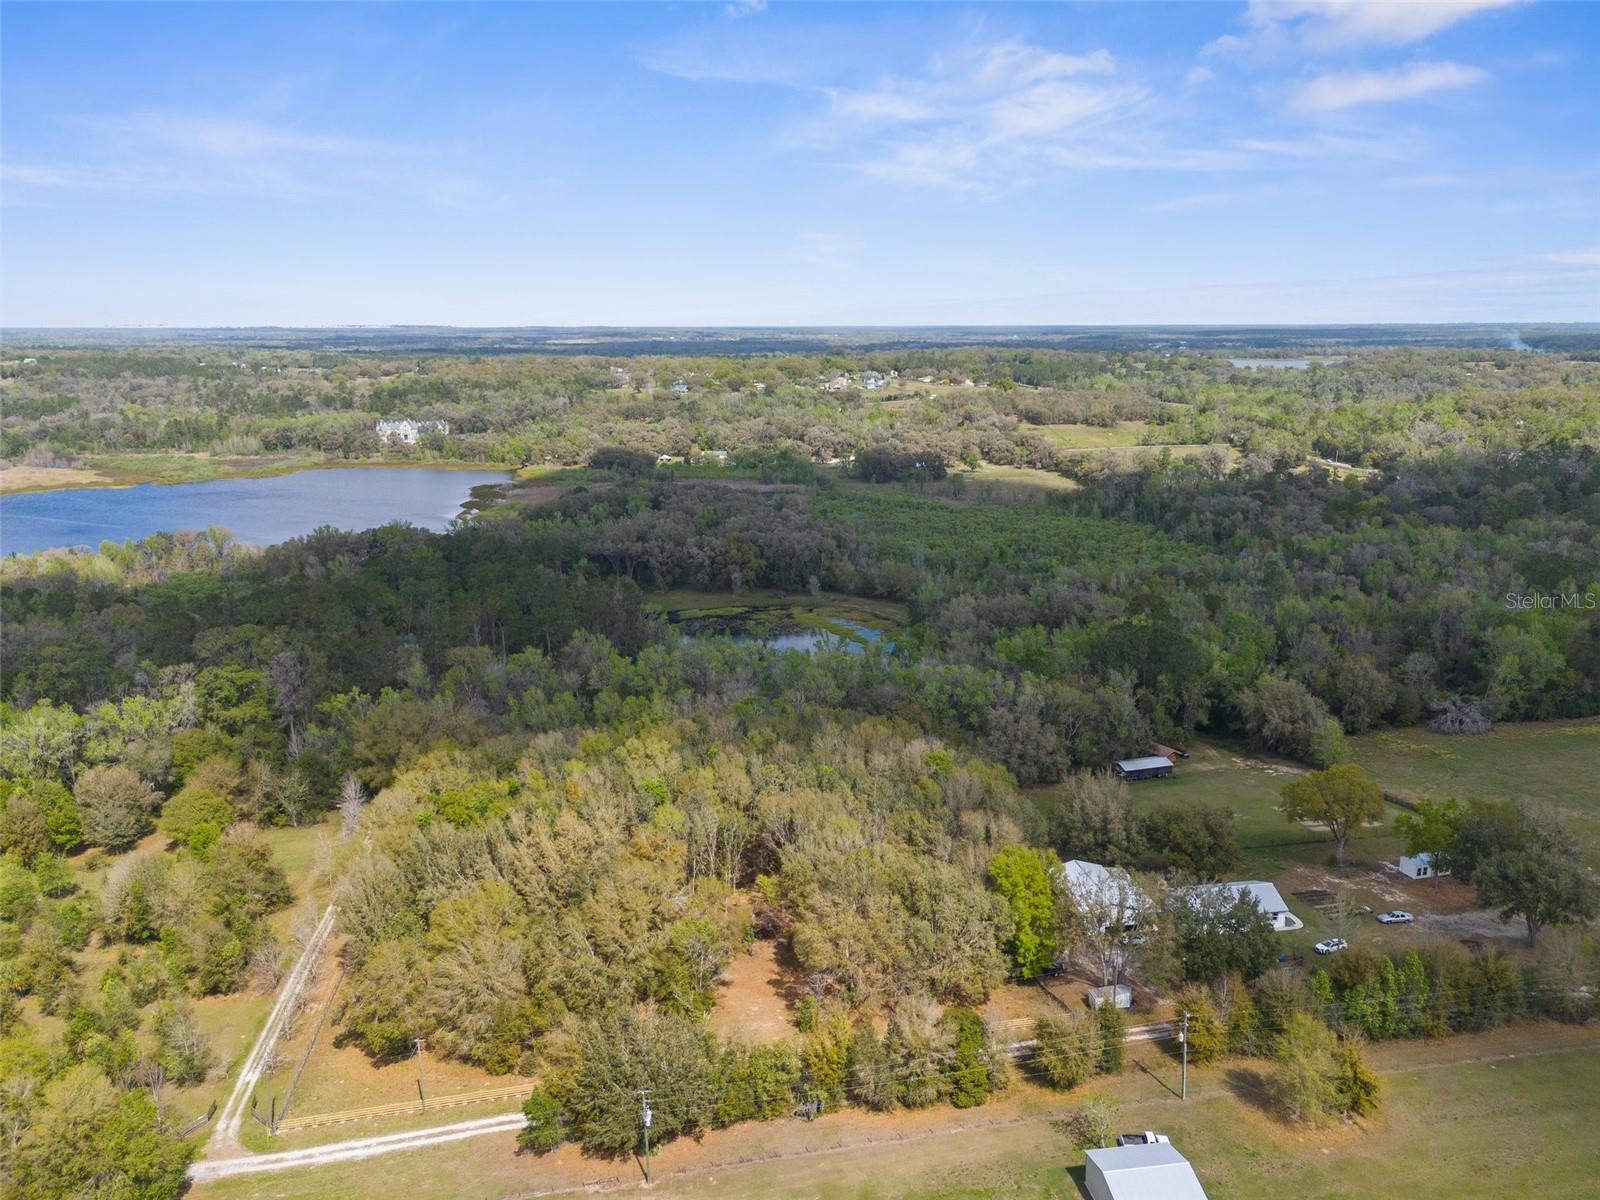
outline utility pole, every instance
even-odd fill
[[[648,1089],[640,1089],[641,1103],[641,1115],[643,1135],[643,1168],[646,1185],[651,1184],[649,1160],[649,1136],[652,1119],[652,1112],[650,1107]]]
[[[426,1112],[426,1105],[423,1072],[423,1057],[424,1039],[418,1037],[413,1039],[416,1049],[417,1068],[418,1074],[417,1083],[422,1111]]]
[[[1182,1014],[1182,1024],[1179,1035],[1179,1039],[1182,1050],[1182,1068],[1180,1100],[1186,1100],[1187,1090],[1187,1061],[1188,1057],[1187,1034],[1189,1015],[1186,1009]]]

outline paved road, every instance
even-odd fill
[[[279,994],[255,1043],[240,1070],[233,1089],[221,1111],[205,1152],[209,1157],[244,1154],[244,1149],[239,1141],[239,1129],[248,1109],[250,1098],[262,1075],[272,1048],[299,992],[313,971],[316,959],[333,927],[336,910],[331,904],[323,915],[306,947],[285,979]]]

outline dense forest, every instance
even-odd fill
[[[1238,855],[1226,812],[1172,811],[1135,821],[1109,762],[1207,734],[1326,768],[1348,761],[1347,735],[1461,712],[1519,721],[1600,714],[1600,621],[1592,607],[1516,600],[1600,594],[1600,367],[1503,351],[1357,350],[1336,367],[1253,373],[1204,357],[970,349],[831,358],[378,360],[241,350],[225,362],[185,351],[52,351],[6,369],[5,454],[58,456],[149,449],[375,455],[377,415],[449,420],[452,433],[387,453],[596,467],[556,498],[500,501],[438,535],[398,525],[245,548],[219,529],[0,562],[0,1064],[4,1176],[32,1196],[75,1195],[51,1157],[69,1129],[114,1120],[148,1196],[180,1177],[186,1150],[159,1122],[150,1080],[203,1077],[216,1063],[194,1030],[189,998],[272,985],[284,955],[268,924],[292,899],[260,830],[343,816],[332,860],[348,979],[338,1030],[379,1061],[405,1053],[417,1036],[461,1062],[538,1075],[527,1139],[537,1149],[569,1136],[600,1153],[626,1152],[636,1129],[595,1077],[658,1089],[660,1134],[789,1113],[798,1098],[880,1106],[979,1102],[1008,1079],[1005,1056],[973,1009],[1009,978],[1035,976],[1068,951],[1126,957],[1145,983],[1188,992],[1212,1051],[1297,1054],[1327,1077],[1323,1116],[1375,1103],[1346,1032],[1413,1037],[1489,1026],[1528,1010],[1582,1020],[1594,1006],[1492,955],[1352,956],[1327,974],[1267,977],[1272,938],[1254,906],[1184,898],[1183,885],[1225,877]],[[753,589],[877,598],[905,605],[905,625],[882,644],[796,652],[684,630],[651,601],[682,589],[733,597]],[[755,937],[782,939],[805,974],[793,1043],[754,1047],[713,1038],[702,1023],[726,963]],[[1050,872],[1074,856],[1128,868],[1164,916],[1138,946],[1101,946],[1110,923],[1070,911]],[[1035,1076],[1064,1087],[1121,1062],[1116,1009],[1100,1020],[1040,1025]],[[1063,452],[1038,427],[1140,421],[1147,441],[1219,443],[1237,453],[1113,461]],[[977,460],[1064,470],[1075,485],[1029,499],[926,491],[933,463],[956,478]],[[772,486],[740,489],[652,464],[720,446]],[[936,380],[892,401],[817,384],[844,371]],[[65,866],[88,845],[110,853],[93,895]],[[1308,454],[1378,469],[1343,473],[1306,467]],[[91,944],[112,956],[97,980],[78,957]],[[157,830],[166,852],[124,853]]]

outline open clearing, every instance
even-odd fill
[[[1146,421],[1123,420],[1109,426],[1065,423],[1059,424],[1038,424],[1020,423],[1020,429],[1046,438],[1064,448],[1089,449],[1138,445],[1141,438],[1149,427]]]
[[[1089,1094],[1106,1090],[1122,1104],[1118,1127],[1162,1130],[1190,1158],[1211,1195],[1246,1200],[1315,1196],[1341,1200],[1396,1194],[1416,1200],[1527,1195],[1552,1200],[1592,1196],[1600,1155],[1591,1131],[1600,1120],[1600,1095],[1583,1063],[1600,1068],[1600,1032],[1532,1023],[1446,1042],[1387,1043],[1368,1052],[1385,1085],[1385,1109],[1367,1128],[1341,1127],[1322,1133],[1287,1127],[1261,1110],[1255,1098],[1262,1064],[1246,1060],[1190,1072],[1190,1102],[1175,1100],[1176,1064],[1154,1045],[1133,1054],[1148,1070],[1133,1069],[1103,1087],[1062,1095],[1019,1084],[1005,1100],[963,1113],[947,1108],[883,1115],[850,1110],[808,1123],[796,1120],[746,1126],[671,1143],[655,1156],[655,1196],[733,1200],[743,1197],[952,1200],[1010,1197],[1079,1198],[1082,1154],[1070,1148],[1058,1122]],[[634,1161],[586,1159],[569,1146],[541,1159],[517,1154],[509,1132],[369,1160],[227,1180],[193,1188],[194,1200],[331,1200],[335,1197],[391,1195],[427,1200],[482,1200],[601,1191],[644,1193]]]
[[[753,1042],[775,1042],[793,1036],[792,1005],[803,990],[803,972],[784,943],[776,939],[761,938],[754,942],[749,953],[735,952],[716,994],[715,1005],[707,1017],[706,1026],[721,1038],[737,1038]]]
[[[1590,865],[1600,870],[1600,720],[1588,719],[1502,725],[1483,736],[1443,736],[1419,727],[1376,733],[1351,739],[1357,759],[1392,793],[1411,799],[1500,800],[1522,798],[1553,807],[1585,843]]]

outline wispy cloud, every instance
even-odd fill
[[[1221,191],[1193,193],[1172,198],[1147,205],[1145,211],[1158,214],[1178,213],[1200,209],[1223,207],[1240,203],[1246,198],[1242,193]]]
[[[723,11],[727,17],[734,19],[739,19],[765,12],[767,8],[767,0],[735,0],[724,5]]]
[[[1564,266],[1588,268],[1600,268],[1600,246],[1592,246],[1587,248],[1551,253],[1543,256],[1545,261]]]
[[[827,65],[813,66],[814,76],[797,75],[794,55],[782,59],[754,46],[720,55],[680,44],[645,60],[651,68],[693,80],[746,82],[787,87],[819,96],[819,108],[788,126],[790,142],[835,154],[864,176],[912,185],[995,192],[1030,182],[1043,171],[1069,169],[1218,169],[1240,164],[1240,153],[1180,144],[1161,135],[1154,92],[1144,83],[1127,76],[1108,49],[1069,54],[1019,39],[963,45],[930,58],[922,71],[883,74],[863,85],[829,79]]]
[[[266,123],[225,114],[161,110],[145,110],[123,115],[83,118],[80,122],[101,132],[123,138],[137,139],[150,145],[197,157],[224,159],[265,156],[344,155],[396,149],[393,145],[288,125]]]
[[[53,161],[7,162],[2,166],[10,203],[49,193],[108,193],[139,197],[200,196],[306,201],[352,194],[410,195],[439,208],[483,207],[497,202],[498,191],[477,179],[453,177],[443,169],[416,170],[429,151],[397,142],[359,137],[310,125],[268,122],[227,112],[150,109],[117,114],[80,115],[61,118],[58,124],[79,134],[74,146],[58,151]]]
[[[1344,109],[1360,105],[1412,99],[1440,91],[1457,89],[1482,83],[1489,79],[1489,73],[1478,67],[1444,61],[1414,63],[1393,69],[1326,73],[1298,86],[1290,96],[1290,108],[1304,112],[1324,112]]]
[[[1460,22],[1486,11],[1509,7],[1525,0],[1251,0],[1244,17],[1246,33],[1219,37],[1206,48],[1214,53],[1273,58],[1293,51],[1327,54],[1361,47],[1413,45]]]

